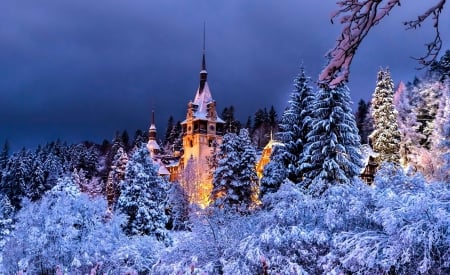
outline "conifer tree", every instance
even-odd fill
[[[360,150],[360,139],[353,114],[350,105],[349,89],[344,85],[340,85],[333,89],[323,88],[318,92],[314,101],[310,106],[312,114],[312,128],[307,137],[307,143],[305,152],[304,165],[308,167],[308,171],[305,179],[302,184],[312,194],[316,196],[323,194],[331,185],[338,184],[347,184],[360,174],[363,165]]]
[[[399,156],[400,154],[400,164],[405,167],[416,164],[418,149],[421,141],[425,137],[418,131],[419,125],[416,115],[412,105],[413,99],[412,89],[407,88],[401,81],[394,95],[394,106],[397,111],[397,119],[400,135]]]
[[[106,186],[106,191],[107,199],[109,207],[112,207],[115,203],[120,195],[120,181],[124,180],[126,168],[128,160],[128,157],[122,147],[119,147],[115,156],[112,163]]]
[[[218,166],[214,173],[213,180],[213,189],[211,195],[211,199],[215,207],[233,208],[239,211],[247,209],[252,205],[255,194],[257,190],[257,177],[255,168],[256,156],[256,151],[252,144],[247,129],[241,129],[239,136],[233,133],[228,133],[223,137],[223,141],[219,148],[218,159]]]
[[[167,204],[167,192],[168,186],[164,179],[158,175],[156,167],[150,157],[150,154],[145,144],[135,151],[128,162],[125,173],[125,178],[121,183],[121,193],[117,203],[117,209],[127,216],[127,222],[124,226],[124,231],[130,235],[154,235],[159,240],[168,240],[167,232],[165,228],[168,218],[166,214]]]
[[[272,105],[268,113],[268,121],[269,127],[271,132],[274,133],[278,131],[278,115],[273,105]]]
[[[235,118],[235,110],[233,105],[232,105],[228,107],[225,107],[221,114],[221,118],[225,121],[224,128],[225,133],[229,133],[230,132],[234,133],[238,133],[241,127],[241,123],[237,120]]]
[[[241,167],[239,170],[239,179],[243,185],[241,191],[242,196],[241,201],[244,205],[249,206],[253,204],[253,202],[257,200],[258,186],[258,179],[255,166],[256,162],[256,150],[251,140],[248,129],[241,129],[239,133],[240,148],[240,155],[239,159]],[[250,190],[250,197],[248,197],[248,193]]]
[[[433,77],[428,79],[424,79],[415,85],[412,92],[414,97],[412,104],[416,115],[417,121],[419,125],[418,130],[419,134],[424,136],[420,142],[420,146],[426,149],[430,149],[431,143],[431,138],[434,128],[434,122],[439,106],[440,99],[442,99],[443,83]]]
[[[11,204],[8,198],[8,197],[3,194],[0,194],[0,247],[1,249],[4,242],[5,237],[8,236],[13,228],[14,207]]]
[[[306,171],[302,163],[304,148],[307,141],[307,135],[310,130],[311,122],[311,105],[314,99],[312,88],[309,85],[309,79],[306,75],[303,66],[294,82],[294,89],[288,102],[289,105],[283,114],[279,127],[279,131],[278,135],[285,146],[279,149],[283,151],[283,162],[287,169],[287,177],[292,181],[296,183],[302,181],[303,175]]]
[[[262,109],[258,109],[254,116],[254,122],[252,132],[252,139],[255,145],[259,148],[261,148],[265,146],[269,140],[270,136],[270,130],[269,115],[266,108]]]
[[[172,115],[171,115],[168,120],[166,130],[164,137],[164,145],[167,146],[172,144],[174,142],[170,140],[171,133],[174,127],[174,119]]]
[[[397,111],[396,111],[393,103],[394,87],[389,70],[379,70],[377,78],[377,83],[372,100],[372,116],[374,120],[374,132],[370,135],[371,143],[374,152],[378,153],[379,155],[378,159],[380,163],[385,161],[399,163],[400,157],[399,153],[400,149],[400,134],[397,119]]]
[[[287,177],[286,167],[283,162],[283,149],[279,146],[273,146],[271,155],[269,163],[264,167],[263,171],[263,175],[260,182],[260,198],[264,197],[267,194],[276,192]]]
[[[1,171],[6,168],[7,163],[9,158],[9,142],[6,140],[4,144],[1,152],[0,153],[0,181],[1,179]]]
[[[431,167],[422,172],[429,172],[430,176],[434,179],[446,182],[450,182],[450,83],[448,83],[442,87],[442,92],[443,96],[440,101],[440,105],[436,116],[432,140],[430,153],[431,157]]]
[[[359,133],[361,139],[361,143],[366,144],[368,141],[368,137],[370,133],[365,132],[365,130],[364,125],[367,114],[369,111],[369,107],[367,103],[362,99],[358,102],[358,108],[355,114],[355,119],[356,123]]]

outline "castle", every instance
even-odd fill
[[[159,166],[159,173],[163,176],[169,176],[171,181],[179,181],[183,187],[191,203],[195,203],[203,207],[209,205],[209,198],[212,188],[212,173],[208,163],[208,158],[212,155],[214,147],[221,144],[225,122],[217,115],[216,107],[216,103],[213,99],[207,81],[205,46],[203,45],[201,69],[199,86],[197,90],[193,101],[188,102],[186,118],[182,123],[182,140],[183,150],[181,155],[173,156],[159,156],[160,148],[156,140],[156,128],[154,122],[154,114],[149,131],[149,140],[147,146],[153,159]]]

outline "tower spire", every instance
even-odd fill
[[[149,140],[156,140],[157,133],[155,123],[155,113],[153,109],[152,112],[152,119],[149,131]]]
[[[205,59],[206,47],[206,24],[204,21],[203,37],[203,41],[202,58],[202,70],[206,71],[206,63]]]
[[[202,59],[202,63],[200,75],[200,82],[199,93],[203,93],[203,89],[207,80],[206,61],[206,38],[206,23],[204,22],[203,36],[203,40]]]

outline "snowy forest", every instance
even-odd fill
[[[126,132],[117,134],[111,143],[95,144],[87,142],[70,145],[56,141],[37,148],[10,153],[6,142],[0,156],[0,194],[1,273],[6,274],[314,274],[322,273],[339,274],[353,273],[374,274],[444,274],[450,272],[450,85],[450,50],[422,76],[396,87],[388,69],[380,69],[375,80],[373,96],[369,102],[360,101],[356,113],[352,111],[348,88],[344,85],[314,90],[303,67],[295,79],[293,92],[279,120],[275,111],[256,111],[256,128],[251,118],[245,125],[233,119],[233,107],[227,107],[222,114],[230,126],[209,162],[214,171],[210,206],[204,209],[188,203],[187,197],[180,184],[159,176],[146,146],[146,134],[138,130],[132,142]],[[264,169],[262,180],[258,181],[255,166],[262,128],[270,128],[270,117],[277,123],[275,138],[282,144],[273,148],[271,160]],[[169,148],[177,146],[176,125],[170,117],[163,143]],[[378,165],[373,183],[366,183],[359,177],[370,159]],[[267,118],[258,123],[259,116]]]
[[[57,140],[37,147],[11,152],[7,141],[0,151],[0,274],[368,274],[450,274],[450,49],[437,59],[441,45],[438,26],[436,39],[428,47],[427,55],[419,60],[428,68],[421,75],[404,83],[396,80],[388,68],[380,68],[374,79],[372,99],[359,101],[354,112],[348,86],[350,65],[357,48],[372,26],[376,25],[399,1],[362,1],[375,9],[363,14],[358,1],[337,1],[341,9],[332,18],[340,18],[345,28],[315,86],[303,64],[294,80],[292,92],[284,110],[279,117],[273,107],[260,109],[244,123],[235,119],[234,106],[227,106],[219,116],[225,121],[225,133],[221,144],[215,145],[208,161],[213,188],[206,208],[191,203],[181,182],[170,182],[167,177],[158,175],[158,163],[153,161],[147,148],[148,134],[138,129],[132,139],[126,131],[116,133],[111,142],[70,144]],[[170,117],[161,143],[166,151],[182,151],[180,123]],[[272,135],[276,142],[261,179],[257,176],[255,163]],[[441,0],[416,21],[405,23],[413,28],[431,15],[436,23],[446,0]],[[386,5],[380,14],[371,14],[381,2]],[[369,167],[374,172],[367,177],[362,177]]]

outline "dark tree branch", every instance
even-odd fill
[[[400,6],[400,0],[341,0],[336,2],[339,8],[331,17],[331,22],[337,19],[344,27],[339,38],[334,48],[328,52],[329,62],[319,76],[318,82],[320,86],[331,88],[348,81],[352,60],[359,46],[372,28],[380,22],[384,17],[389,15],[390,11],[396,6]],[[410,29],[419,27],[427,18],[432,17],[436,33],[434,41],[427,44],[427,55],[416,59],[424,66],[429,65],[437,56],[442,46],[442,42],[439,30],[439,17],[445,4],[446,0],[440,0],[437,4],[433,6],[415,20],[403,23]]]
[[[415,29],[421,26],[422,23],[431,17],[433,21],[433,28],[435,29],[435,33],[434,40],[424,45],[427,47],[427,53],[423,56],[418,58],[414,58],[422,65],[422,68],[430,65],[434,61],[435,61],[442,47],[442,43],[439,26],[440,16],[444,7],[446,0],[440,0],[438,3],[430,8],[422,14],[415,20],[404,22],[408,29]]]

